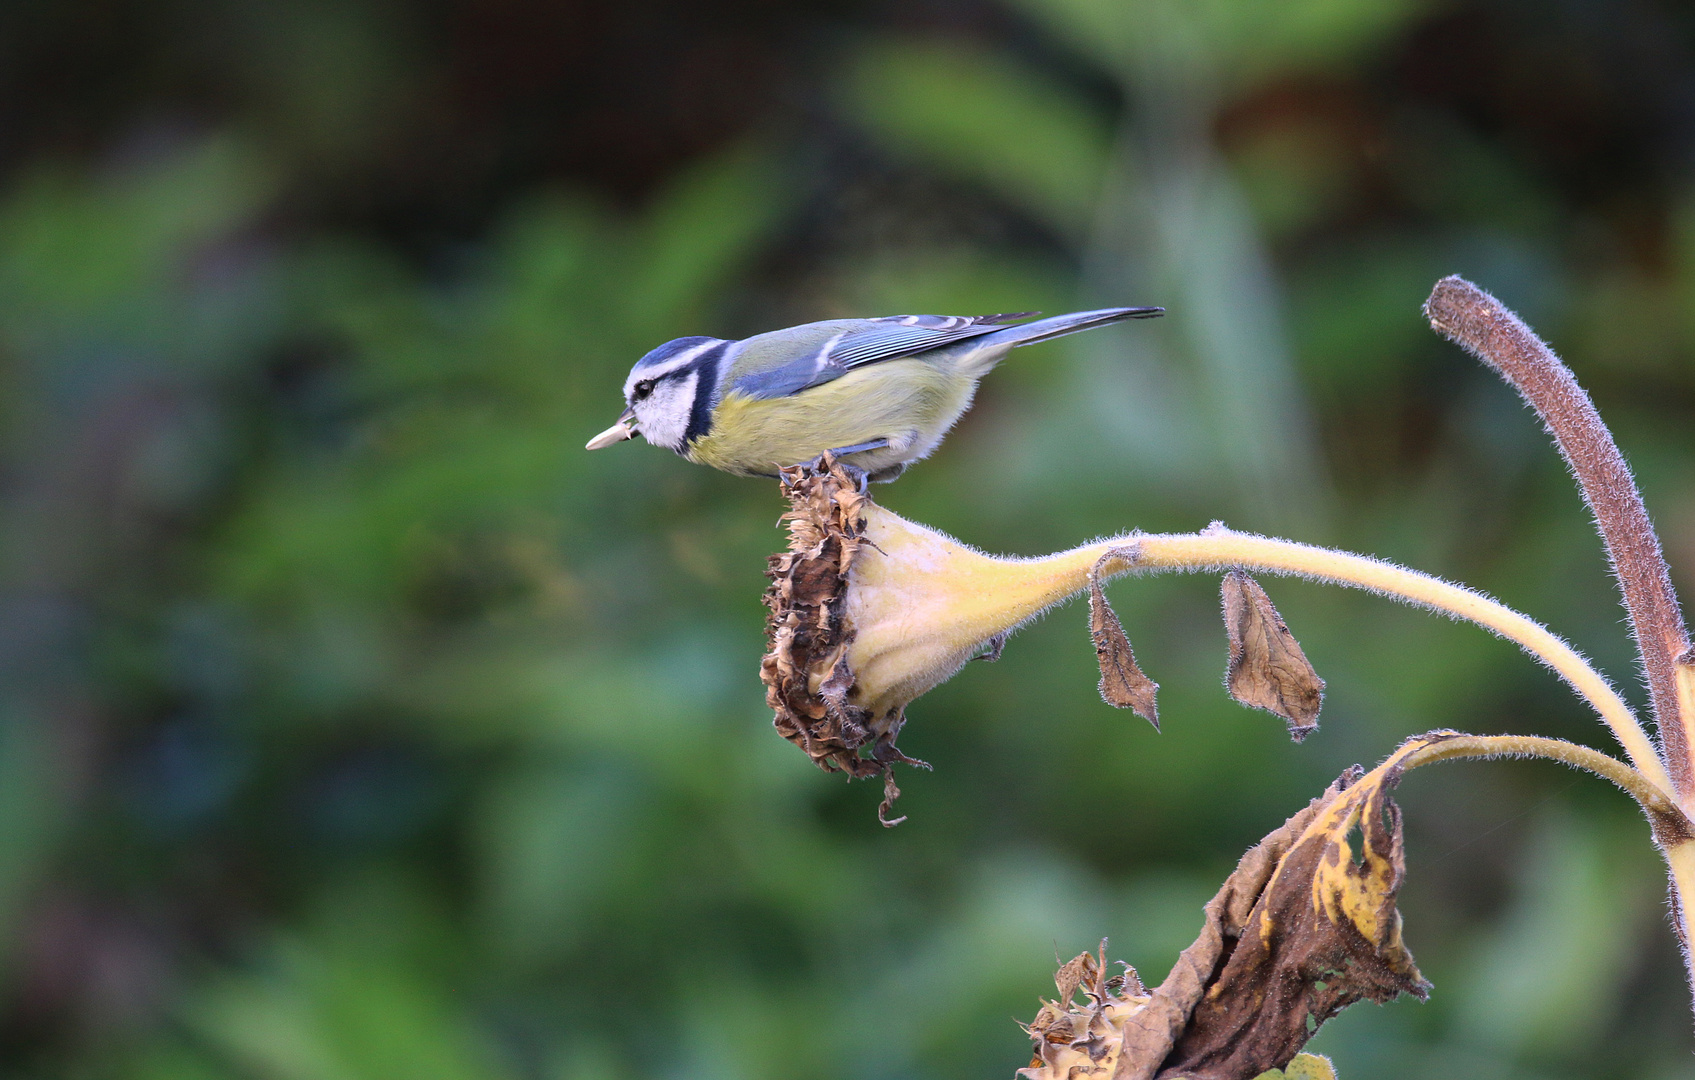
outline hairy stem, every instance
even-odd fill
[[[1695,649],[1690,649],[1680,658],[1677,667],[1677,692],[1680,714],[1686,723],[1695,723]]]
[[[1434,328],[1498,371],[1538,413],[1570,467],[1595,518],[1624,599],[1647,679],[1656,726],[1679,801],[1695,799],[1695,764],[1690,755],[1692,736],[1687,726],[1695,720],[1679,688],[1678,661],[1691,647],[1657,536],[1627,464],[1590,399],[1569,370],[1519,318],[1488,293],[1462,278],[1452,275],[1439,281],[1423,309]]]
[[[1491,736],[1459,735],[1420,749],[1407,759],[1405,766],[1408,770],[1441,761],[1466,758],[1537,757],[1555,761],[1590,772],[1615,784],[1637,801],[1652,820],[1664,819],[1664,826],[1656,825],[1656,836],[1661,836],[1664,828],[1671,828],[1673,839],[1695,839],[1695,831],[1671,795],[1625,763],[1591,748],[1559,739],[1537,736]]]
[[[1605,679],[1566,642],[1531,619],[1483,595],[1428,575],[1359,555],[1214,527],[1202,533],[1133,536],[1101,545],[1126,571],[1223,569],[1237,566],[1300,576],[1360,588],[1431,608],[1482,626],[1514,642],[1553,669],[1597,711],[1618,740],[1638,773],[1664,792],[1674,789],[1651,741],[1629,707]]]

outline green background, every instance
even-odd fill
[[[1563,632],[1640,702],[1628,637],[1594,533],[1554,451],[1510,391],[1424,326],[1418,307],[1437,277],[1458,271],[1499,294],[1566,354],[1633,460],[1685,594],[1695,588],[1695,24],[1684,6],[1592,0],[968,0],[613,4],[19,0],[0,9],[0,542],[0,1068],[6,1077],[147,1080],[858,1080],[1009,1077],[1029,1054],[1023,1033],[1055,965],[1104,937],[1152,983],[1200,928],[1200,909],[1242,852],[1352,763],[1375,764],[1405,735],[1433,728],[1554,734],[1613,750],[1603,729],[1551,674],[1475,627],[1297,580],[1264,582],[1329,686],[1322,728],[1303,745],[1225,696],[1216,580],[1126,580],[1111,591],[1143,666],[1161,685],[1162,733],[1101,703],[1083,608],[1063,607],[910,708],[903,748],[936,770],[902,773],[904,826],[877,826],[878,786],[822,774],[773,732],[758,680],[764,556],[780,544],[775,486],[711,473],[639,442],[588,455],[635,357],[677,334],[741,335],[819,317],[1164,304],[1169,316],[1022,351],[995,373],[941,452],[877,495],[889,507],[990,551],[1037,555],[1112,532],[1229,526],[1369,552],[1481,588]],[[1409,843],[1405,938],[1436,988],[1429,1002],[1354,1007],[1314,1041],[1345,1078],[1693,1077],[1689,999],[1646,826],[1616,790],[1545,763],[1454,764],[1415,773],[1401,790]]]

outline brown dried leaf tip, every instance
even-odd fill
[[[1229,658],[1225,680],[1229,693],[1241,703],[1277,714],[1287,720],[1290,736],[1298,743],[1316,728],[1325,686],[1262,588],[1242,570],[1231,570],[1222,581],[1223,612],[1229,641]]]
[[[1247,1080],[1290,1065],[1321,1024],[1361,998],[1383,1003],[1405,992],[1423,998],[1429,990],[1402,941],[1396,898],[1404,873],[1400,815],[1390,796],[1412,754],[1449,736],[1438,734],[1411,740],[1369,775],[1352,768],[1311,804],[1249,851],[1206,909],[1206,926],[1154,992],[1089,993],[1086,1006],[1048,1002],[1028,1029],[1037,1044],[1033,1063],[1017,1075],[1028,1080],[1178,1080]],[[1322,1060],[1304,1056],[1290,1075],[1324,1075]],[[1105,964],[1084,967],[1078,986]],[[1360,862],[1356,863],[1350,836],[1360,836]],[[1060,990],[1065,990],[1073,962],[1061,971]]]
[[[886,813],[899,792],[890,774],[893,763],[924,764],[902,754],[894,744],[904,720],[900,709],[879,717],[848,701],[856,682],[846,654],[855,634],[844,615],[850,570],[864,545],[865,508],[869,502],[857,479],[827,455],[816,469],[802,466],[782,470],[782,483],[792,508],[781,518],[789,534],[788,550],[769,557],[767,575],[772,582],[766,591],[768,651],[761,661],[761,674],[778,731],[826,771],[844,771],[855,777],[884,776],[886,793],[878,816],[889,827],[905,819],[887,819]]]
[[[1106,599],[1100,573],[1105,564],[1117,556],[1109,552],[1096,563],[1089,576],[1090,628],[1101,672],[1099,688],[1103,700],[1117,708],[1130,708],[1152,724],[1155,729],[1159,728],[1156,705],[1157,684],[1140,669],[1134,658],[1129,641],[1120,621]]]

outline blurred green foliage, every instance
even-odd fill
[[[1155,981],[1200,927],[1200,908],[1240,853],[1353,762],[1373,763],[1414,730],[1537,731],[1606,746],[1602,731],[1548,674],[1476,630],[1299,582],[1266,583],[1330,687],[1322,730],[1302,746],[1226,699],[1214,582],[1126,581],[1112,594],[1145,667],[1161,684],[1162,734],[1101,704],[1082,614],[1066,608],[912,707],[903,746],[937,771],[903,774],[905,826],[876,826],[877,789],[821,774],[771,731],[758,680],[763,556],[778,545],[776,493],[633,444],[590,455],[580,445],[616,413],[622,373],[646,348],[683,333],[739,334],[823,315],[1164,303],[1171,317],[1024,352],[994,375],[942,452],[878,495],[893,508],[992,550],[1034,555],[1117,530],[1235,525],[1372,552],[1481,587],[1565,632],[1635,694],[1628,647],[1598,546],[1555,456],[1509,392],[1424,330],[1417,307],[1438,275],[1458,270],[1498,292],[1568,352],[1638,467],[1686,594],[1695,584],[1695,248],[1687,174],[1486,118],[1527,83],[1494,83],[1455,42],[1483,40],[1504,72],[1587,70],[1567,110],[1616,108],[1629,51],[1677,21],[1656,9],[1597,32],[1598,4],[1547,17],[1511,4],[1022,1],[962,28],[879,13],[825,39],[812,124],[772,122],[673,169],[640,195],[576,182],[515,183],[467,238],[433,247],[303,212],[301,189],[385,155],[440,73],[379,5],[278,10],[236,35],[256,57],[238,120],[144,133],[110,156],[44,155],[13,166],[0,197],[0,378],[6,388],[0,737],[0,969],[7,1076],[154,1080],[1008,1077],[1028,1053],[1021,1031],[1054,965],[1100,939]],[[1690,1076],[1687,997],[1647,831],[1622,796],[1544,765],[1457,765],[1419,772],[1400,793],[1408,824],[1407,940],[1437,989],[1430,1003],[1354,1008],[1317,1038],[1344,1078]]]

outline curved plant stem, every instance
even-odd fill
[[[1536,757],[1555,761],[1587,771],[1612,782],[1636,800],[1651,817],[1661,816],[1682,824],[1684,831],[1689,831],[1687,820],[1671,795],[1626,764],[1597,750],[1564,740],[1538,736],[1492,736],[1458,735],[1416,751],[1406,759],[1405,766],[1408,770],[1441,761],[1466,758]]]
[[[1695,761],[1691,757],[1691,725],[1695,720],[1679,687],[1679,662],[1690,652],[1690,643],[1660,545],[1628,465],[1590,399],[1569,370],[1523,322],[1490,294],[1458,276],[1439,280],[1424,308],[1432,327],[1477,356],[1503,376],[1538,413],[1570,467],[1593,514],[1623,596],[1648,683],[1659,738],[1680,800],[1695,798]]]
[[[1514,642],[1553,669],[1596,710],[1618,740],[1638,773],[1664,792],[1675,790],[1652,742],[1627,704],[1601,675],[1565,641],[1531,619],[1483,595],[1425,574],[1359,555],[1214,527],[1200,534],[1163,534],[1128,537],[1093,549],[1117,557],[1126,571],[1223,569],[1238,566],[1300,576],[1360,588],[1427,607],[1479,624]]]

